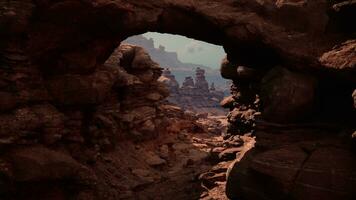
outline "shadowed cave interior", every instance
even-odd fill
[[[149,0],[142,2],[128,0],[102,1],[0,1],[0,96],[0,199],[228,199],[251,200],[257,199],[350,200],[355,198],[355,81],[355,30],[347,21],[354,18],[355,3],[351,1],[269,1],[221,1]],[[187,112],[165,100],[171,89],[158,80],[164,72],[142,47],[119,43],[127,38],[147,31],[176,34],[223,46],[227,55],[220,67],[221,76],[232,81],[230,95],[222,100],[221,106],[229,110],[226,119]]]

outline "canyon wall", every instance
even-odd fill
[[[230,136],[250,132],[256,135],[256,147],[237,160],[230,170],[227,186],[227,195],[232,199],[326,199],[355,199],[355,145],[354,138],[355,124],[354,91],[356,87],[355,28],[351,23],[355,16],[355,1],[297,0],[164,0],[113,0],[50,1],[46,0],[0,0],[0,98],[0,194],[6,199],[22,199],[31,194],[49,200],[54,194],[62,199],[110,199],[104,194],[115,193],[114,189],[104,187],[107,173],[96,173],[89,165],[101,151],[110,151],[116,143],[131,135],[135,139],[145,139],[154,137],[164,120],[154,120],[151,116],[161,116],[156,103],[167,94],[155,81],[161,72],[140,48],[127,46],[122,50],[124,55],[118,67],[112,67],[104,64],[123,39],[130,36],[152,31],[179,34],[223,46],[228,56],[221,68],[222,77],[233,80],[232,97],[223,104],[232,110],[229,119],[232,124],[229,132]],[[146,98],[151,102],[146,106]],[[39,190],[48,192],[39,194]]]

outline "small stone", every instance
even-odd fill
[[[156,128],[154,122],[153,124],[152,120],[148,120],[143,123],[141,128],[139,129],[143,132],[154,132]]]
[[[226,180],[226,173],[220,173],[216,174],[212,172],[208,172],[201,174],[199,177],[199,179],[206,188],[210,189],[216,186],[218,184],[215,182],[222,182]]]
[[[229,148],[225,150],[219,154],[219,159],[223,161],[234,160],[236,158],[236,154],[242,150],[243,149],[238,147],[236,148]]]
[[[0,145],[9,144],[11,144],[15,142],[15,138],[13,137],[9,137],[7,138],[1,138],[0,141]]]
[[[206,144],[194,143],[193,146],[199,148],[199,149],[208,148],[208,145]]]
[[[144,169],[134,169],[132,170],[132,174],[133,174],[139,177],[147,177],[152,173],[148,170]]]
[[[168,145],[162,145],[159,150],[159,156],[165,159],[168,159],[169,157],[169,149]]]
[[[152,93],[151,93],[146,96],[147,99],[153,101],[160,101],[158,100],[162,99],[162,95],[156,92]]]
[[[214,153],[219,153],[223,152],[226,148],[222,147],[215,147],[217,148],[213,148],[211,152]]]
[[[229,97],[225,97],[220,103],[220,105],[224,108],[232,108],[235,101],[233,97],[234,96],[227,96]]]
[[[112,158],[105,156],[103,156],[103,160],[106,162],[111,163],[113,161]]]
[[[149,165],[154,167],[159,166],[165,165],[167,163],[166,160],[163,159],[159,157],[159,156],[152,152],[150,152],[147,154],[146,163]]]
[[[183,133],[181,133],[178,135],[178,139],[181,140],[185,140],[187,138],[187,134]]]
[[[225,150],[227,148],[221,147],[216,147],[210,150],[212,151],[208,152],[210,153],[209,158],[212,162],[218,162],[219,160],[219,154]]]

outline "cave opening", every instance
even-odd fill
[[[167,98],[168,102],[172,103],[187,111],[202,115],[207,114],[226,116],[227,110],[221,107],[220,103],[224,98],[230,94],[230,82],[221,77],[220,70],[221,61],[227,56],[222,46],[215,45],[197,40],[178,35],[149,32],[144,34],[130,37],[122,42],[143,47],[149,54],[153,61],[157,62],[164,71],[158,81],[164,83],[168,88],[171,94]]]
[[[355,195],[355,110],[356,94],[355,90],[354,27],[348,25],[348,19],[354,16],[355,1],[259,1],[211,1],[149,0],[145,1],[125,0],[105,1],[28,1],[5,1],[0,3],[0,79],[0,198],[11,199],[26,197],[37,199],[208,199],[216,193],[225,198],[225,173],[228,167],[226,194],[231,199],[301,199],[305,200],[324,199],[352,199]],[[220,68],[222,77],[233,80],[232,95],[222,101],[222,105],[229,109],[227,133],[223,138],[207,136],[211,125],[219,127],[222,123],[206,121],[207,126],[197,121],[196,116],[170,105],[159,104],[170,93],[159,81],[162,71],[142,48],[118,44],[125,38],[148,31],[177,34],[223,46],[227,54]],[[245,146],[253,147],[252,133],[257,137],[257,145],[242,158]],[[236,159],[229,169],[227,161],[217,167],[210,165],[222,160]]]
[[[240,154],[244,154],[247,150],[253,146],[254,140],[250,132],[253,122],[253,118],[241,123],[245,125],[245,130],[227,137],[228,122],[226,116],[229,106],[221,107],[220,103],[227,95],[219,88],[224,87],[229,91],[226,81],[220,75],[220,69],[221,62],[226,56],[222,47],[187,38],[176,38],[180,36],[154,34],[158,37],[169,37],[171,43],[177,42],[183,50],[176,49],[170,50],[171,46],[160,44],[155,44],[154,39],[147,38],[143,35],[130,37],[122,42],[106,62],[105,66],[119,69],[121,80],[116,84],[119,99],[121,120],[124,127],[122,131],[140,147],[134,150],[134,154],[146,157],[136,156],[136,159],[141,159],[148,164],[132,169],[131,173],[142,178],[156,178],[163,174],[167,179],[159,183],[154,181],[146,186],[138,185],[134,190],[137,196],[157,196],[156,190],[163,187],[168,191],[163,194],[174,199],[191,199],[212,197],[209,191],[215,191],[220,198],[225,197],[224,186],[226,170],[231,162]],[[183,187],[184,192],[175,191],[175,189],[165,185],[168,181]],[[193,55],[195,60],[182,62],[183,58],[179,51]],[[202,63],[196,63],[206,56],[210,56],[207,67]],[[197,176],[193,181],[186,182],[188,176],[192,177]],[[131,157],[132,153],[127,153],[127,157]],[[181,76],[176,80],[174,75]],[[208,81],[216,81],[210,85]],[[168,173],[174,171],[174,176]],[[254,112],[250,106],[250,112]],[[236,130],[230,129],[231,133]],[[205,76],[208,71],[209,76]]]

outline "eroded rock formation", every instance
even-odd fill
[[[355,182],[353,169],[356,165],[354,154],[354,144],[350,136],[355,128],[355,113],[351,96],[354,86],[353,79],[345,79],[354,73],[355,49],[351,50],[354,41],[348,41],[323,54],[320,59],[323,66],[319,73],[309,73],[284,67],[275,67],[267,71],[231,65],[225,61],[222,65],[222,74],[227,73],[227,69],[235,72],[234,77],[228,77],[234,80],[233,95],[221,103],[232,110],[229,117],[231,124],[228,134],[234,135],[248,133],[252,131],[256,137],[256,146],[245,155],[238,158],[229,170],[226,191],[228,196],[233,199],[351,199],[355,197],[354,186]],[[332,68],[334,74],[324,74],[323,70]],[[256,106],[256,100],[261,103]],[[339,107],[333,108],[336,103]],[[338,94],[337,98],[332,96]],[[257,108],[261,112],[256,112]]]
[[[225,94],[221,91],[216,91],[214,87],[209,89],[209,84],[205,78],[205,70],[198,68],[196,70],[195,80],[190,76],[186,77],[180,88],[179,84],[168,68],[164,70],[162,75],[159,79],[159,81],[167,85],[170,90],[170,95],[167,99],[168,101],[181,107],[186,110],[191,111],[198,113],[214,113],[217,115],[225,115],[225,111],[220,107],[219,103],[223,98]]]
[[[256,148],[246,154],[244,158],[233,166],[228,177],[227,191],[228,197],[240,199],[355,199],[355,154],[351,140],[355,127],[355,112],[351,95],[356,88],[355,67],[355,27],[350,24],[355,17],[355,1],[299,0],[198,0],[148,0],[144,1],[128,0],[49,1],[43,0],[0,0],[0,95],[0,139],[0,193],[7,199],[30,197],[33,192],[34,199],[51,199],[54,195],[60,199],[115,199],[114,190],[102,177],[112,174],[109,169],[96,177],[88,163],[92,163],[98,152],[115,147],[115,143],[128,134],[125,123],[118,125],[119,121],[128,119],[127,127],[131,127],[132,119],[138,116],[144,132],[153,130],[159,122],[151,120],[151,116],[160,115],[154,104],[166,92],[150,93],[147,97],[152,102],[147,106],[140,100],[147,95],[140,95],[130,99],[125,95],[136,94],[136,89],[150,90],[160,71],[155,66],[139,48],[129,48],[123,51],[124,55],[118,68],[103,65],[122,40],[129,36],[151,31],[179,34],[216,44],[223,45],[228,55],[222,71],[223,76],[235,81],[232,105],[239,112],[241,101],[253,103],[258,93],[261,103],[257,111],[261,111],[262,120],[255,122]],[[131,134],[139,138],[149,136],[137,130]],[[48,169],[47,173],[40,173],[34,169]],[[132,109],[132,105],[140,106],[139,110]],[[31,170],[23,167],[26,165],[33,166]],[[91,150],[88,146],[94,146],[96,150]]]
[[[2,68],[2,73],[11,72],[8,77],[3,77],[4,89],[10,89],[11,85],[14,89],[3,93],[1,107],[4,113],[1,114],[1,134],[0,146],[2,150],[1,157],[1,198],[22,199],[30,193],[29,198],[41,198],[48,199],[52,195],[57,198],[85,198],[81,195],[87,195],[93,198],[98,195],[96,183],[104,178],[87,163],[100,162],[100,152],[114,149],[118,142],[126,140],[147,140],[167,131],[163,128],[169,123],[159,108],[161,100],[168,96],[169,92],[167,88],[157,80],[161,74],[161,68],[151,60],[147,53],[140,47],[125,45],[121,45],[104,64],[88,74],[68,73],[45,76],[45,80],[35,79],[30,85],[22,82],[32,80],[25,77],[36,78],[33,74],[31,66],[15,67],[10,69]],[[35,87],[36,93],[31,93],[31,88],[43,80],[41,87]],[[64,194],[70,191],[69,187],[76,187],[72,194]],[[63,181],[67,181],[70,185],[61,187]],[[8,82],[6,78],[19,80],[16,82]],[[53,187],[46,185],[49,181],[54,183]],[[23,92],[19,91],[18,85],[23,88]],[[41,191],[37,195],[34,191]]]
[[[192,70],[198,67],[205,70],[205,75],[208,82],[215,82],[216,86],[220,88],[228,89],[226,86],[226,79],[222,78],[220,74],[219,69],[213,68],[212,70],[211,66],[207,66],[196,64],[182,62],[178,57],[178,53],[169,51],[164,47],[160,45],[157,47],[154,46],[155,41],[152,38],[148,40],[145,36],[142,35],[132,36],[122,42],[125,43],[132,44],[143,47],[150,55],[152,59],[156,62],[162,67],[166,68],[169,67],[170,71],[174,74],[176,79],[180,84],[184,81],[185,77],[192,75]],[[171,37],[174,38],[174,36]]]

